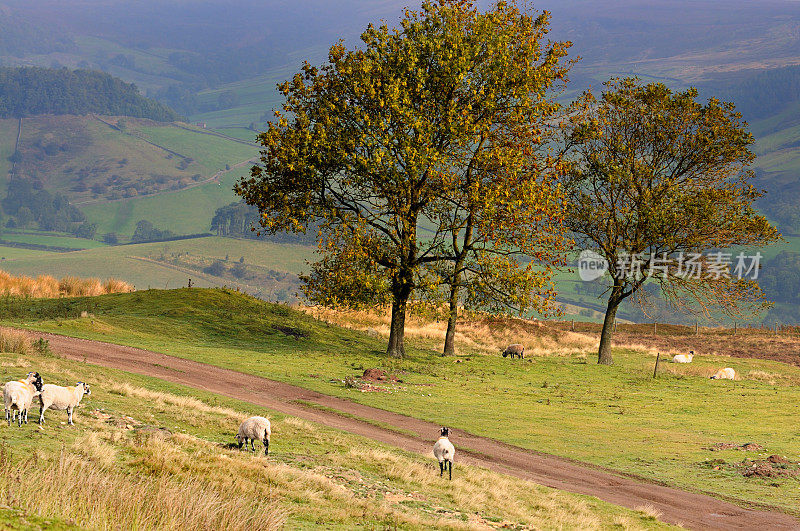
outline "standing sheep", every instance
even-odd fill
[[[23,421],[27,423],[28,412],[32,404],[33,398],[38,395],[43,386],[41,377],[38,372],[29,372],[25,378],[18,381],[10,381],[6,383],[3,390],[6,419],[9,426],[11,425],[11,420],[15,415],[14,410],[19,411],[18,426],[21,426]]]
[[[519,358],[524,358],[524,346],[521,344],[511,344],[502,352],[502,356],[505,357],[509,356],[513,359],[515,356]]]
[[[440,468],[440,477],[442,476],[445,469],[449,467],[449,479],[452,480],[452,467],[455,450],[454,446],[449,440],[449,428],[443,426],[440,431],[440,437],[434,445],[433,450],[434,455],[439,462]]]
[[[56,410],[66,410],[68,415],[68,424],[73,426],[73,410],[81,401],[84,396],[91,393],[88,384],[82,382],[78,382],[75,387],[64,387],[51,384],[44,385],[39,395],[40,407],[40,412],[39,423],[44,424],[44,412],[49,408]]]
[[[271,432],[270,420],[260,416],[254,416],[247,419],[241,423],[238,433],[236,437],[239,449],[241,449],[243,443],[246,449],[248,441],[253,451],[255,451],[254,441],[259,440],[263,442],[265,450],[265,455],[268,455]]]
[[[673,362],[678,363],[691,363],[693,359],[694,353],[694,351],[690,351],[689,354],[683,354],[675,355],[673,358]]]

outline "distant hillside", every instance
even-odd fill
[[[180,116],[164,105],[141,96],[135,86],[102,72],[86,70],[77,70],[30,67],[0,67],[0,118],[18,118],[44,114],[65,115],[84,115],[90,113],[151,119],[162,122],[176,121]]]

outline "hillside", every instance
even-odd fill
[[[440,479],[430,458],[240,400],[160,380],[42,353],[24,341],[12,352],[0,353],[3,379],[15,379],[34,366],[47,382],[70,386],[77,380],[91,382],[91,392],[75,412],[75,426],[61,426],[65,412],[47,410],[45,427],[38,429],[34,424],[5,428],[0,490],[6,501],[0,512],[0,526],[9,529],[58,529],[121,528],[266,530],[327,528],[464,529],[501,523],[521,527],[550,528],[624,525],[628,530],[669,528],[644,512],[621,508],[593,498],[559,491],[460,462],[451,483]],[[269,456],[237,449],[233,437],[241,420],[253,414],[269,416],[273,431]]]
[[[67,115],[82,115],[91,113],[107,115],[121,115],[167,122],[177,120],[179,115],[164,105],[141,96],[135,86],[103,72],[96,71],[25,67],[20,68],[0,67],[0,118],[18,118],[44,114]]]
[[[408,320],[407,358],[399,361],[385,358],[386,315],[313,311],[322,321],[283,306],[269,304],[226,290],[156,290],[104,297],[49,300],[8,300],[0,309],[6,323],[62,334],[135,346],[301,386],[318,392],[489,437],[514,445],[589,463],[690,490],[706,492],[741,505],[766,504],[794,513],[800,500],[795,476],[753,477],[743,474],[742,459],[762,459],[771,454],[785,456],[793,471],[799,458],[794,424],[800,368],[771,360],[757,359],[760,342],[776,341],[796,350],[797,332],[755,336],[748,357],[730,358],[724,354],[730,331],[701,330],[703,344],[693,365],[662,364],[657,378],[652,378],[655,351],[640,345],[651,337],[648,327],[625,329],[625,342],[615,344],[615,366],[605,367],[586,362],[596,348],[596,329],[587,334],[564,331],[564,324],[476,318],[462,323],[457,341],[461,350],[456,358],[439,356],[444,325],[423,318]],[[500,357],[497,347],[513,339],[526,345],[526,360],[512,361]],[[691,340],[691,336],[676,337],[676,331],[666,326],[659,335],[661,358],[676,351],[667,345],[671,339]],[[377,367],[403,381],[370,382],[363,379],[364,370]],[[733,367],[740,376],[736,382],[708,380],[719,367]],[[719,443],[756,443],[760,450],[709,450]],[[608,443],[609,428],[614,432],[613,444]],[[79,316],[88,309],[90,317]]]
[[[42,274],[59,276],[72,275],[79,277],[116,277],[131,283],[139,289],[154,288],[173,288],[186,286],[190,277],[195,287],[217,287],[228,286],[270,300],[291,301],[299,290],[297,275],[306,269],[305,260],[313,260],[313,248],[297,245],[213,237],[164,242],[114,246],[106,246],[66,253],[48,252],[0,247],[0,269],[15,275],[35,276]],[[57,243],[63,246],[66,242],[41,239],[34,240],[53,245]],[[20,239],[31,241],[32,235],[21,235]],[[85,240],[69,238],[78,243]],[[15,238],[4,233],[3,238]]]

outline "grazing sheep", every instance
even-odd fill
[[[239,449],[241,449],[243,443],[246,447],[249,441],[252,451],[255,451],[254,441],[258,440],[262,441],[265,449],[265,455],[268,455],[269,449],[269,444],[271,433],[271,427],[269,419],[259,416],[254,416],[247,419],[241,423],[238,433],[236,437]]]
[[[524,358],[524,346],[520,344],[511,344],[502,352],[502,356],[505,357],[509,356],[513,359],[515,356],[519,358]]]
[[[717,371],[714,375],[710,376],[710,379],[726,379],[735,380],[736,376],[735,370],[732,368],[724,368]]]
[[[454,446],[449,440],[449,428],[443,426],[440,431],[440,437],[434,445],[433,450],[434,455],[439,462],[440,468],[440,477],[442,476],[445,469],[449,467],[449,479],[452,480],[452,467],[455,450]]]
[[[691,363],[693,359],[694,353],[694,351],[690,351],[689,354],[682,354],[676,355],[674,356],[672,361],[676,363]]]
[[[6,383],[3,390],[6,419],[10,427],[12,419],[16,417],[15,411],[19,411],[18,426],[21,426],[22,422],[28,423],[28,412],[32,404],[33,397],[38,396],[42,388],[42,379],[38,372],[29,372],[25,378],[18,381],[10,381]]]
[[[66,410],[68,415],[68,424],[73,426],[73,410],[81,401],[85,395],[90,395],[90,390],[89,385],[83,382],[78,382],[75,387],[64,387],[51,384],[47,384],[43,386],[39,396],[40,406],[40,412],[39,423],[44,424],[44,412],[49,408],[56,410]]]

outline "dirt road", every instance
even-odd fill
[[[288,384],[140,349],[50,334],[35,334],[48,340],[53,351],[67,358],[146,375],[241,400],[368,438],[409,451],[428,454],[440,427],[429,422],[340,399]],[[456,429],[451,431],[451,438],[458,449],[460,461],[481,466],[558,489],[594,496],[620,506],[635,508],[650,504],[662,512],[662,520],[695,529],[800,529],[800,522],[783,513],[763,510],[749,510],[709,496],[679,490],[616,474],[612,471],[554,456],[514,447],[491,439],[473,435]],[[399,432],[382,426],[398,427]],[[348,416],[338,415],[336,411],[345,412]],[[326,408],[315,408],[308,403]]]

